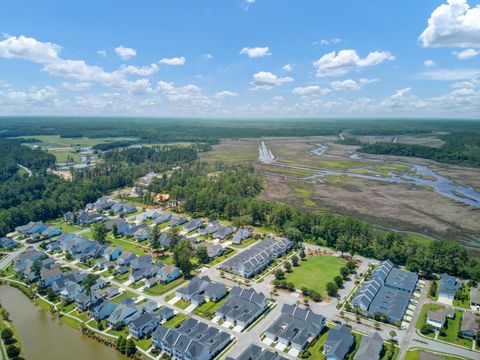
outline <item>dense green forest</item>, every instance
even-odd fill
[[[0,237],[11,231],[17,226],[32,221],[45,220],[57,218],[67,211],[83,208],[86,204],[115,189],[130,186],[140,177],[152,170],[161,171],[169,169],[174,164],[183,164],[196,159],[196,152],[191,149],[170,147],[165,149],[158,149],[152,158],[150,150],[136,151],[134,158],[119,156],[109,158],[104,162],[92,168],[77,170],[72,170],[73,176],[72,181],[65,181],[54,175],[43,171],[35,172],[33,176],[16,176],[0,182]],[[27,147],[19,145],[22,150]]]
[[[444,135],[438,137],[446,142],[438,148],[420,145],[416,145],[396,143],[385,143],[365,144],[361,147],[360,151],[365,153],[417,157],[434,160],[440,162],[475,167],[480,167],[480,133],[456,132]]]
[[[0,139],[0,182],[5,181],[17,174],[19,169],[18,164],[22,165],[35,171],[44,170],[51,166],[55,163],[55,157],[52,155],[40,150],[35,150],[25,146],[21,145],[20,140],[14,140]]]
[[[147,162],[156,163],[160,163],[166,165],[186,161],[193,161],[197,159],[197,153],[193,148],[189,147],[138,147],[121,150],[111,151],[102,154],[102,158],[106,161],[115,163],[120,162],[126,162],[130,164],[139,164]]]
[[[293,240],[306,240],[321,245],[325,245],[343,251],[383,260],[390,259],[395,263],[404,265],[413,270],[421,270],[428,275],[434,272],[453,274],[480,280],[480,262],[469,256],[466,249],[454,242],[438,241],[427,247],[418,245],[403,234],[390,231],[380,231],[363,222],[347,216],[340,216],[325,212],[311,212],[280,203],[259,200],[255,198],[262,190],[261,181],[250,166],[230,166],[223,168],[210,168],[206,165],[196,164],[195,166],[173,174],[168,181],[160,179],[150,185],[150,192],[168,192],[174,200],[178,201],[179,210],[188,212],[193,216],[202,216],[232,220],[235,225],[250,225],[271,227],[284,234]]]

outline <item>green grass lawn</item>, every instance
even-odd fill
[[[78,320],[65,316],[63,316],[59,319],[63,322],[69,326],[77,330],[81,328],[82,322]]]
[[[315,290],[323,296],[326,296],[326,284],[334,279],[334,277],[340,274],[340,268],[345,266],[345,261],[337,257],[331,256],[313,256],[306,259],[308,260],[299,262],[300,266],[294,267],[292,272],[286,274],[286,280],[293,283],[298,290],[304,287]]]
[[[169,283],[165,284],[158,284],[153,287],[144,290],[145,293],[150,295],[155,296],[161,295],[172,290],[186,281],[183,277],[181,277]]]
[[[416,324],[415,326],[417,330],[420,330],[425,323],[426,323],[427,313],[431,310],[435,310],[443,308],[443,306],[435,304],[425,304],[422,308]],[[430,333],[428,336],[432,338],[434,337],[434,333]]]
[[[388,349],[392,348],[392,346],[394,350],[394,354],[391,360],[396,360],[398,357],[398,353],[399,355],[400,348],[389,343],[384,343],[384,346],[385,350],[381,360],[390,360],[387,358],[388,354]]]
[[[76,232],[82,229],[81,227],[75,225],[71,225],[66,222],[61,218],[60,218],[56,220],[48,223],[59,228],[64,232]]]
[[[126,251],[129,251],[139,256],[143,256],[147,253],[138,245],[132,241],[131,240],[127,240],[123,238],[115,238],[112,236],[108,236],[106,239],[107,242],[114,246],[118,246],[122,248]]]
[[[135,341],[136,345],[140,347],[141,348],[146,351],[146,350],[150,349],[153,343],[154,342],[150,339],[143,339]]]
[[[447,319],[447,325],[446,332],[445,336],[438,335],[438,339],[445,341],[458,345],[463,346],[470,348],[472,347],[472,340],[460,338],[457,336],[458,332],[461,327],[461,321],[463,312],[458,309],[455,313],[455,319]]]
[[[312,346],[308,348],[310,355],[307,359],[316,360],[323,360],[326,358],[325,357],[322,353],[322,348],[328,336],[328,333],[330,329],[329,327],[325,327],[322,331],[319,338],[318,338]]]
[[[117,336],[122,336],[126,338],[129,334],[129,330],[127,326],[125,326],[120,330],[116,330],[112,329],[106,332],[109,334]]]
[[[465,285],[460,289],[460,293],[465,297],[465,300],[459,300],[456,296],[453,302],[453,305],[457,307],[465,308],[466,309],[470,309],[470,287],[466,285]]]
[[[115,280],[122,283],[127,281],[129,279],[129,275],[131,274],[127,273],[124,273],[126,274],[123,274],[114,278],[114,280]]]
[[[220,263],[236,254],[237,252],[236,250],[227,247],[225,250],[226,252],[221,256],[215,258],[207,265],[214,266]],[[230,250],[232,251],[229,251]]]
[[[77,310],[74,311],[74,312],[69,315],[71,315],[76,317],[84,321],[84,322],[88,322],[91,318],[88,314],[87,312],[81,312]]]
[[[251,245],[256,242],[258,240],[253,237],[250,238],[246,239],[241,242],[242,243],[237,245],[233,244],[231,245],[232,247],[237,248],[245,248]]]
[[[51,305],[41,298],[37,297],[36,297],[34,301],[40,308],[46,311],[50,311]]]
[[[176,315],[164,324],[162,325],[168,328],[173,328],[179,326],[182,322],[188,318],[188,316],[184,314],[180,313]]]
[[[210,301],[203,304],[194,309],[193,312],[195,314],[206,319],[211,320],[214,316],[216,310],[227,300],[229,296],[228,295],[216,302]]]
[[[118,304],[121,301],[126,298],[130,298],[135,299],[137,298],[137,295],[134,293],[127,290],[126,290],[118,296],[111,300],[114,302]]]
[[[183,299],[179,299],[174,305],[177,307],[181,309],[185,309],[192,304],[190,303],[192,302]]]

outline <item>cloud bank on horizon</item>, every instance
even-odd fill
[[[213,0],[191,1],[191,10],[187,15],[176,2],[122,4],[113,16],[107,4],[73,1],[52,11],[51,5],[40,4],[32,0],[21,3],[6,0],[0,19],[0,115],[117,115],[242,117],[407,116],[480,117],[480,5],[477,0],[447,0],[393,3],[376,0],[367,3],[346,0],[329,4],[310,1],[300,4],[291,0],[279,0],[276,6],[265,0],[237,0],[219,3]],[[20,19],[8,15],[21,11],[25,15]],[[74,15],[76,22],[67,21]]]

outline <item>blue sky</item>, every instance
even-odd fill
[[[0,17],[0,115],[7,115],[117,115],[247,117],[405,116],[478,117],[480,113],[480,0],[324,1],[240,0],[102,1],[98,0],[40,1],[4,0]]]

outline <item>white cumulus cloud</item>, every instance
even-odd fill
[[[316,69],[316,74],[318,77],[337,76],[346,74],[352,70],[377,65],[385,61],[394,59],[394,57],[389,51],[377,51],[371,52],[364,58],[359,57],[356,51],[351,49],[347,50],[340,50],[339,52],[333,51],[324,55],[313,63]]]
[[[418,38],[424,47],[480,47],[480,6],[472,7],[468,4],[467,0],[447,0],[447,2],[441,5],[434,10],[429,18],[427,27]]]
[[[229,97],[233,97],[238,96],[238,94],[234,92],[226,90],[225,90],[215,93],[214,97],[220,99],[226,98]]]
[[[244,48],[240,50],[239,54],[248,56],[250,58],[258,58],[265,57],[271,55],[270,50],[269,52],[269,47],[254,47],[252,48],[248,47],[244,47]]]
[[[289,64],[287,64],[283,66],[282,69],[283,71],[288,72],[292,72],[294,68],[293,65]]]
[[[125,47],[121,45],[122,46],[119,46],[114,49],[117,55],[123,60],[128,60],[132,57],[136,56],[137,54],[136,50],[132,48]]]
[[[456,53],[457,58],[461,60],[465,60],[473,58],[479,55],[480,55],[480,51],[470,48]]]
[[[159,61],[160,65],[161,64],[173,66],[180,66],[185,64],[186,60],[186,58],[182,56],[179,57],[168,58],[164,58]]]
[[[432,60],[428,59],[424,61],[424,66],[428,67],[432,67],[436,65],[436,63]]]
[[[325,95],[331,92],[331,90],[327,88],[321,88],[320,86],[316,85],[310,85],[312,86],[300,87],[295,87],[292,91],[293,94],[298,95],[304,96],[307,95]]]
[[[97,52],[97,56],[98,55],[102,57],[106,57],[107,56],[107,52],[104,50],[98,50]]]
[[[254,74],[253,77],[253,81],[251,82],[252,86],[252,90],[267,90],[277,86],[283,85],[283,84],[292,82],[294,79],[290,77],[280,77],[270,72],[261,71]]]

